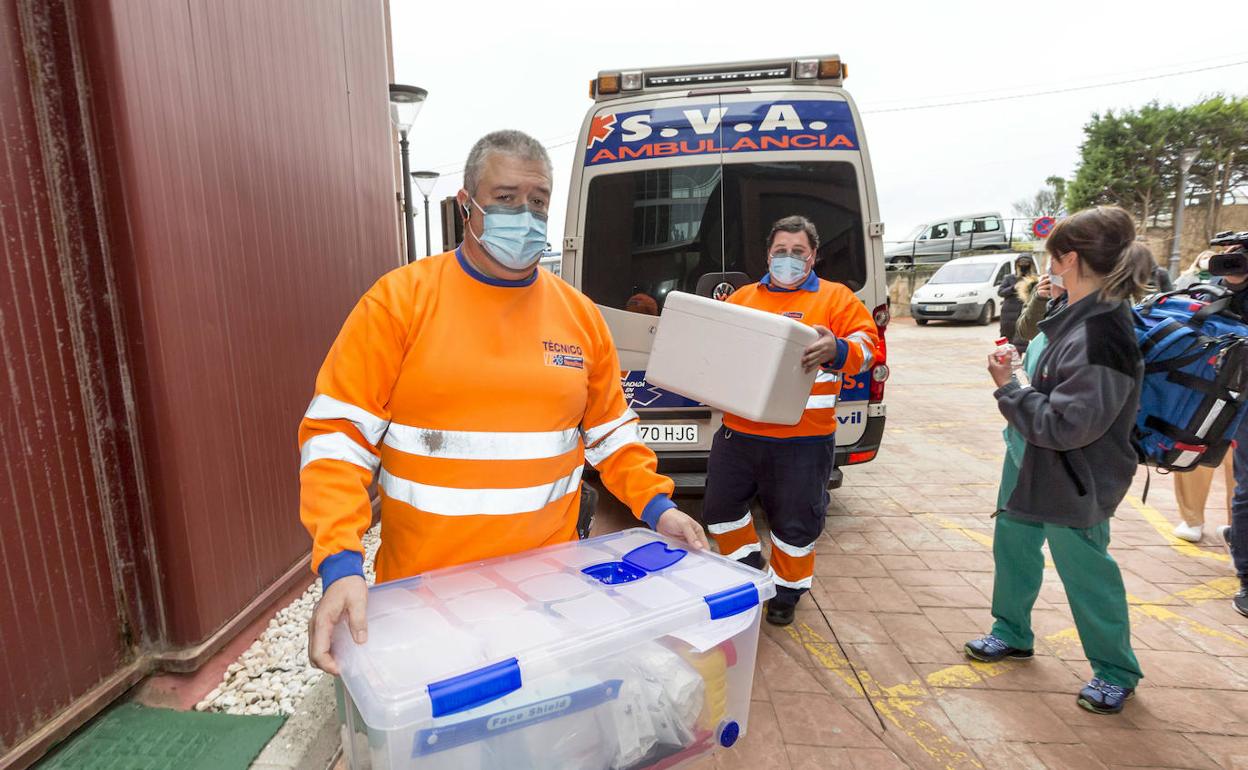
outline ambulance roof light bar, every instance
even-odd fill
[[[721,85],[735,85],[759,82],[815,83],[838,86],[847,75],[847,69],[838,54],[818,57],[805,57],[793,60],[758,61],[662,68],[652,70],[602,71],[590,84],[590,98],[617,97],[626,93],[650,90],[682,89]]]

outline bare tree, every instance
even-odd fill
[[[1036,218],[1044,216],[1060,216],[1063,211],[1065,192],[1065,179],[1055,176],[1050,176],[1045,180],[1046,186],[1037,191],[1033,196],[1015,201],[1013,205],[1014,212],[1020,217],[1027,218]]]

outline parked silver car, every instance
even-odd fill
[[[885,259],[888,264],[916,264],[945,262],[969,251],[1010,248],[1009,236],[999,212],[982,212],[938,219],[918,226],[905,238],[899,241],[889,241],[885,247]]]

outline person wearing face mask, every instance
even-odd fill
[[[1038,323],[1048,316],[1060,311],[1065,306],[1066,298],[1064,289],[1054,285],[1051,274],[1046,270],[1040,276],[1033,290],[1025,303],[1016,325],[1016,332],[1019,338],[1032,342],[1040,333]]]
[[[813,223],[801,216],[790,216],[775,222],[767,238],[768,272],[757,284],[745,286],[728,297],[730,303],[781,314],[813,327],[820,337],[806,349],[801,362],[808,372],[819,369],[801,421],[792,426],[757,423],[733,414],[724,414],[723,427],[713,438],[704,501],[704,520],[722,553],[758,569],[763,569],[761,547],[751,516],[750,503],[757,495],[768,516],[772,544],[769,569],[777,586],[777,595],[768,604],[766,619],[775,626],[792,623],[799,598],[810,588],[815,560],[814,543],[822,531],[829,500],[827,486],[834,462],[836,419],[835,405],[845,375],[864,375],[872,369],[879,340],[876,327],[867,307],[844,285],[822,280],[812,272],[820,239]]]
[[[345,615],[356,644],[367,640],[362,536],[372,522],[369,488],[375,476],[381,493],[382,537],[376,561],[378,582],[576,539],[582,470],[586,459],[597,468],[605,485],[651,528],[701,549],[707,544],[701,527],[672,503],[673,481],[657,473],[657,456],[640,440],[637,419],[623,396],[617,352],[602,316],[592,301],[537,264],[545,244],[552,168],[544,147],[519,131],[499,131],[481,138],[469,153],[459,197],[466,238],[457,249],[401,267],[381,277],[352,310],[317,376],[314,397],[301,422],[300,516],[313,539],[312,566],[322,577],[324,593],[311,618],[308,655],[316,667],[339,673],[329,646],[332,628]]]
[[[1144,369],[1128,300],[1149,292],[1153,260],[1147,248],[1136,241],[1132,216],[1118,207],[1100,207],[1075,213],[1059,222],[1047,240],[1052,286],[1065,290],[1066,304],[1038,324],[1047,341],[1034,367],[1030,386],[1023,386],[1013,377],[1010,363],[989,356],[989,371],[998,389],[994,395],[1002,415],[1024,441],[1016,483],[996,516],[993,549],[995,563],[992,613],[995,621],[989,634],[965,644],[966,655],[982,662],[1032,658],[1034,644],[1030,612],[1041,589],[1045,560],[1042,547],[1046,541],[1065,590],[1093,677],[1077,696],[1077,705],[1099,714],[1119,713],[1143,676],[1131,645],[1127,600],[1120,569],[1108,551],[1111,518],[1129,489],[1138,467],[1132,441]]]

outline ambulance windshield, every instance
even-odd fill
[[[857,173],[850,162],[767,162],[694,165],[602,175],[594,179],[588,189],[582,289],[594,302],[618,309],[661,306],[669,291],[697,292],[700,277],[708,273],[744,273],[751,282],[761,279],[767,270],[765,239],[773,222],[790,214],[802,214],[813,221],[821,237],[816,274],[859,291],[866,279],[866,256]]]

